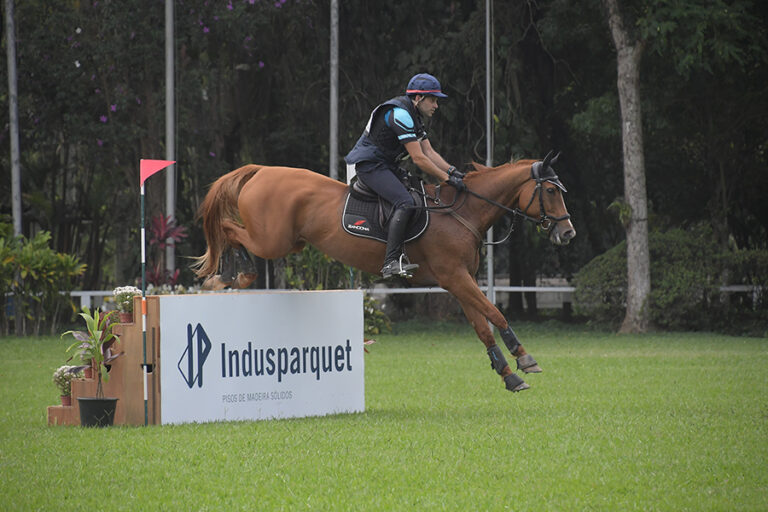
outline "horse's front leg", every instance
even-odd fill
[[[478,287],[474,279],[467,273],[458,278],[455,276],[443,287],[455,296],[459,301],[467,317],[481,340],[488,347],[495,344],[495,339],[491,330],[486,321],[490,321],[499,330],[501,337],[511,354],[516,358],[516,367],[526,373],[540,373],[542,370],[532,356],[526,352],[507,320],[495,305],[491,303]]]
[[[466,316],[480,339],[485,345],[493,367],[505,382],[507,389],[518,391],[530,387],[510,369],[500,348],[496,345],[496,341],[491,329],[488,325],[488,320],[499,329],[502,339],[512,355],[516,357],[517,369],[521,369],[526,373],[542,372],[540,368],[532,357],[523,348],[505,317],[501,313],[485,296],[479,288],[473,278],[467,273],[447,279],[443,287],[458,299]]]
[[[497,344],[492,332],[484,315],[470,304],[461,300],[459,300],[466,317],[470,322],[478,336],[486,347],[487,353],[490,360],[492,369],[496,371],[501,377],[507,389],[514,392],[521,391],[531,387],[511,369],[502,351]]]

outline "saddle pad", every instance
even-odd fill
[[[387,241],[387,229],[381,225],[381,215],[380,210],[382,203],[386,209],[391,208],[391,204],[384,201],[365,201],[347,192],[342,218],[342,226],[347,233],[357,236],[374,239],[383,242]],[[429,212],[425,209],[417,211],[410,220],[404,241],[409,242],[416,239],[424,233],[429,223]],[[416,201],[426,206],[425,196],[421,195]],[[425,185],[420,183],[423,195]]]

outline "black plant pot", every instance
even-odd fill
[[[103,427],[113,425],[116,407],[118,398],[78,397],[81,426],[88,426]]]

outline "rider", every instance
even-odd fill
[[[404,252],[404,241],[406,228],[414,209],[415,204],[402,179],[406,177],[404,171],[398,167],[398,162],[409,155],[414,163],[424,172],[449,183],[460,190],[464,189],[463,174],[450,164],[433,149],[427,137],[422,116],[431,118],[438,107],[438,98],[446,98],[437,79],[430,74],[422,73],[412,77],[406,88],[406,95],[393,98],[377,106],[372,112],[365,130],[353,148],[346,156],[348,182],[356,175],[361,182],[393,205],[393,212],[389,224],[385,259],[381,273],[385,279],[394,276],[411,277],[418,266],[409,262]]]

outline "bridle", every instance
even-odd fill
[[[543,230],[548,233],[552,230],[557,222],[570,219],[570,214],[566,213],[564,216],[554,217],[547,214],[543,200],[543,183],[549,183],[560,189],[562,193],[567,193],[566,189],[559,180],[558,176],[554,172],[547,164],[546,158],[544,162],[537,162],[532,165],[531,170],[531,176],[536,183],[534,191],[528,204],[524,209],[516,208],[514,213],[534,223]],[[525,213],[532,205],[538,192],[540,210],[538,219],[535,218]],[[544,168],[546,174],[542,176],[542,168]]]
[[[530,200],[525,208],[511,208],[479,194],[467,188],[466,192],[515,216],[520,217],[535,224],[539,230],[543,231],[548,237],[558,222],[570,219],[570,213],[558,217],[547,214],[543,199],[543,183],[549,183],[560,189],[562,193],[568,192],[550,166],[556,161],[559,154],[551,159],[551,151],[543,161],[535,162],[531,167],[531,178],[535,181],[536,185]],[[498,245],[504,243],[511,235],[515,228],[514,218],[507,233],[500,241],[486,242],[485,245]],[[526,213],[532,205],[537,195],[539,200],[539,214],[537,218]]]
[[[548,214],[543,201],[543,189],[544,183],[549,183],[560,189],[562,193],[568,192],[550,165],[555,163],[559,157],[559,153],[553,157],[551,151],[543,161],[534,162],[531,167],[531,179],[535,181],[536,185],[530,200],[525,208],[510,208],[503,204],[475,192],[466,187],[464,199],[457,208],[456,201],[461,194],[460,192],[455,195],[452,204],[442,205],[439,196],[440,184],[436,190],[436,196],[429,198],[439,206],[425,208],[438,213],[450,213],[477,235],[476,229],[470,227],[456,212],[464,203],[467,196],[471,195],[508,213],[514,216],[506,235],[500,240],[491,242],[484,242],[485,245],[500,245],[508,240],[515,228],[515,221],[518,216],[534,224],[548,236],[554,228],[558,222],[570,219],[570,214],[555,217]],[[538,218],[526,213],[533,204],[537,195],[539,200],[539,214]]]

